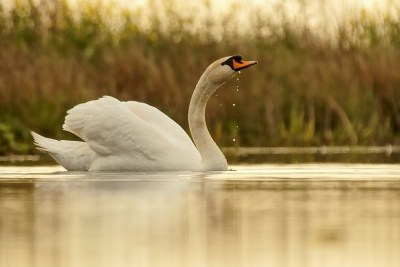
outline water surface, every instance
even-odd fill
[[[246,165],[232,166],[235,171],[203,173],[182,172],[170,173],[101,173],[65,172],[62,167],[54,166],[28,167],[0,167],[0,266],[232,266],[400,266],[400,164],[339,164]]]

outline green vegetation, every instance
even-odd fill
[[[29,133],[30,129],[52,138],[74,139],[73,135],[62,131],[61,127],[67,110],[77,104],[109,94],[120,99],[141,101],[157,107],[188,130],[187,111],[190,97],[200,75],[211,62],[223,56],[240,53],[246,59],[259,61],[259,65],[247,70],[225,85],[210,100],[207,110],[208,127],[220,146],[281,146],[326,145],[383,145],[387,143],[400,146],[400,10],[400,6],[392,2],[386,13],[381,11],[372,16],[361,10],[360,14],[336,24],[333,34],[323,35],[305,23],[297,23],[285,17],[282,5],[273,8],[280,17],[278,22],[273,20],[261,8],[247,6],[246,13],[239,4],[233,4],[223,15],[198,11],[195,5],[185,8],[176,1],[149,1],[147,6],[126,10],[103,4],[85,4],[74,10],[66,0],[53,1],[49,4],[36,4],[31,0],[14,0],[14,5],[0,5],[0,154],[16,154],[35,153]],[[209,1],[198,3],[200,11],[210,8]],[[247,15],[248,25],[241,24]]]

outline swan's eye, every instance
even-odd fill
[[[233,60],[234,59],[230,58],[229,59],[222,63],[221,62],[221,66],[227,65],[231,67],[233,70]]]

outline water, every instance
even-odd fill
[[[182,172],[170,173],[100,173],[66,172],[59,166],[0,167],[0,266],[179,266],[283,266],[400,266],[400,164],[338,164],[298,164],[240,165],[231,167],[236,171],[201,173]]]
[[[334,162],[341,163],[377,163],[381,164],[394,163],[400,163],[400,147],[388,145],[387,146],[361,147],[350,147],[346,146],[340,147],[328,147],[324,146],[316,147],[225,147],[221,149],[231,163],[247,163],[256,164],[268,162],[273,163],[330,163]]]

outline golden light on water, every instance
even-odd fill
[[[61,167],[0,167],[0,265],[5,267],[54,266],[174,266],[244,266],[311,267],[330,266],[334,267],[373,266],[395,267],[400,265],[400,222],[399,167],[395,165],[298,164],[282,166],[282,165],[233,166],[237,171],[214,173],[72,173],[62,172]]]

